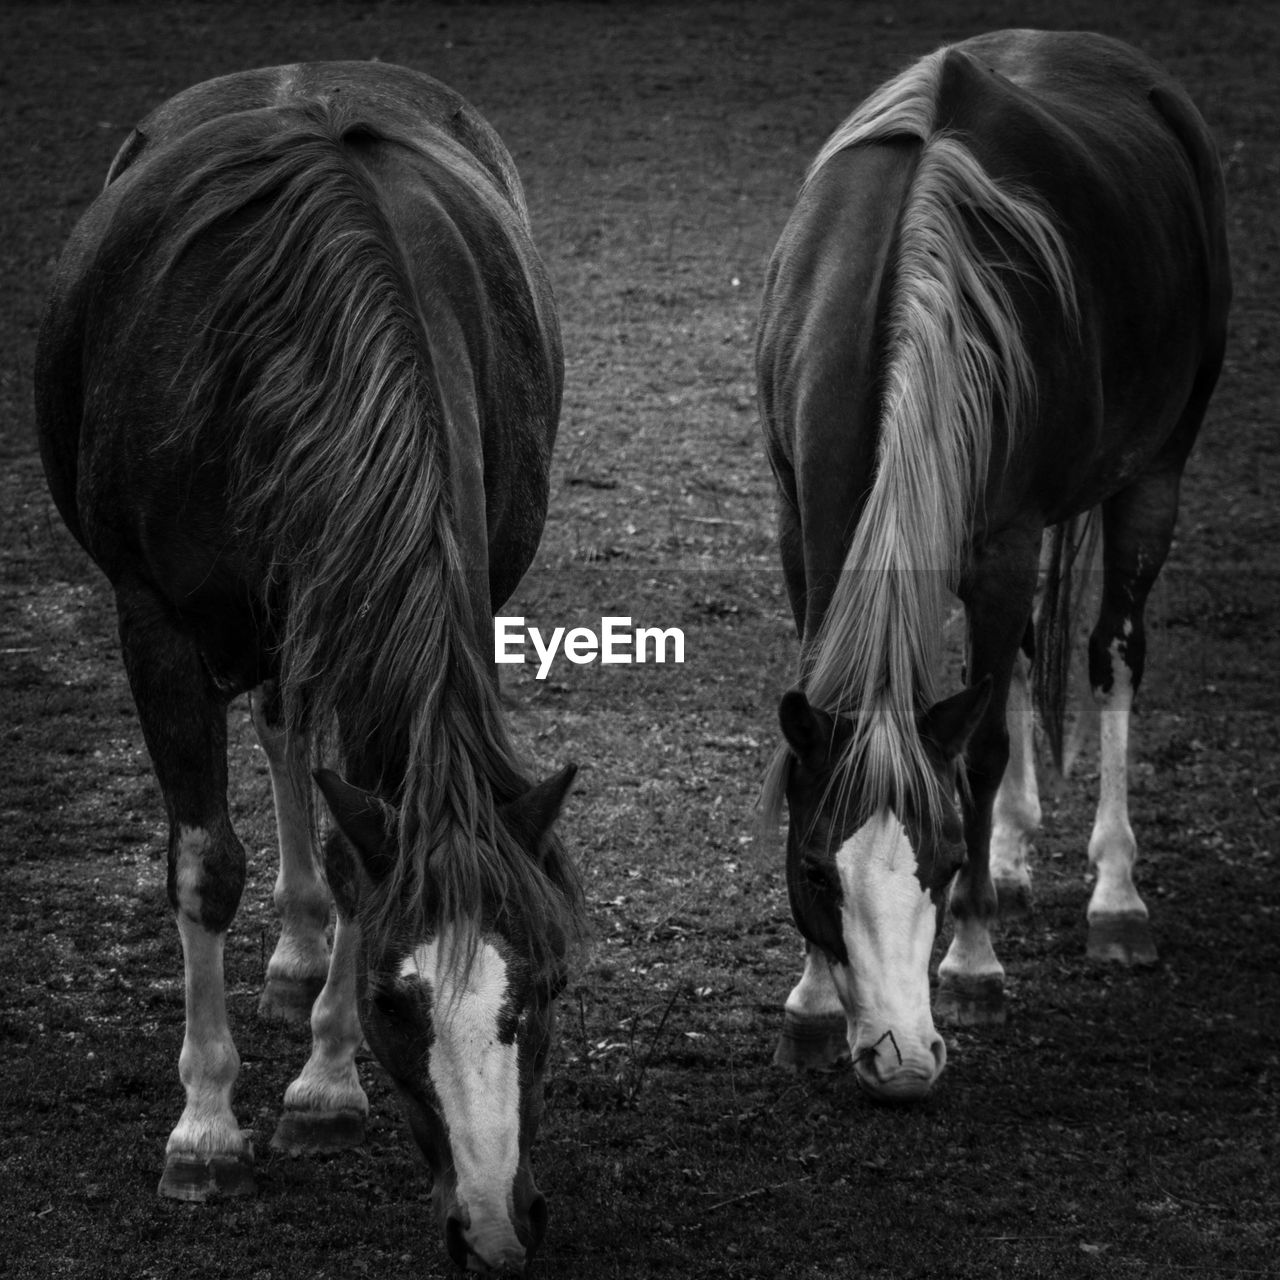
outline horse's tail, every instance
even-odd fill
[[[386,915],[415,902],[437,919],[478,919],[482,902],[496,894],[554,917],[556,893],[531,859],[493,852],[504,831],[494,809],[526,789],[481,655],[464,564],[452,524],[444,408],[405,256],[361,150],[384,140],[416,146],[330,104],[314,103],[275,113],[250,113],[205,129],[196,158],[169,202],[177,227],[160,278],[216,232],[229,244],[188,361],[190,392],[178,431],[196,457],[209,455],[221,430],[239,543],[263,551],[261,607],[275,624],[285,720],[321,745],[336,722],[350,752],[352,732],[377,739],[359,744],[367,775],[355,780],[398,799],[400,859],[381,896]],[[570,899],[575,889],[568,867],[555,867]]]
[[[1084,611],[1096,592],[1091,589],[1098,570],[1102,541],[1100,515],[1096,508],[1056,525],[1045,535],[1041,560],[1042,592],[1036,617],[1032,688],[1034,701],[1055,769],[1062,775],[1069,773],[1073,754],[1068,741],[1069,711],[1073,657]]]
[[[1018,276],[1041,280],[1067,316],[1076,314],[1070,256],[1054,219],[1034,194],[987,172],[964,138],[938,123],[939,92],[950,51],[944,48],[925,58],[871,96],[835,133],[818,155],[805,182],[812,183],[831,158],[852,147],[908,136],[922,143],[913,180],[899,215],[893,275],[885,321],[876,473],[823,624],[815,637],[807,638],[801,678],[814,705],[850,716],[856,725],[843,772],[846,786],[858,771],[869,810],[917,799],[923,812],[936,813],[939,783],[917,729],[917,715],[935,701],[944,621],[956,590],[988,471],[997,418],[1003,422],[1010,448],[1034,395],[1034,373],[1009,285]],[[780,807],[784,759],[778,759],[765,785],[765,810]]]

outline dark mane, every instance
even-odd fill
[[[194,460],[218,449],[229,467],[229,510],[244,544],[266,549],[258,587],[262,612],[272,620],[285,719],[292,729],[312,734],[318,760],[340,738],[353,779],[399,807],[399,858],[365,922],[377,935],[424,937],[448,920],[470,948],[485,911],[518,912],[541,927],[522,931],[535,950],[576,932],[581,904],[576,876],[555,848],[541,867],[506,832],[495,811],[530,786],[506,732],[495,686],[477,642],[486,618],[475,618],[451,511],[445,411],[406,263],[376,183],[357,151],[381,140],[427,153],[424,144],[397,137],[327,101],[231,117],[199,129],[166,212],[170,249],[154,282],[181,274],[184,257],[198,247],[227,245],[217,260],[224,268],[198,322],[203,335],[184,369],[192,384],[175,436]],[[443,135],[431,140],[430,159],[521,220],[489,176]]]

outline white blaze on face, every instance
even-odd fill
[[[499,1256],[514,1243],[512,1191],[519,1159],[520,1101],[517,1043],[500,1043],[497,1027],[509,990],[507,964],[492,944],[479,942],[470,971],[446,967],[441,959],[450,953],[447,935],[420,944],[401,966],[401,977],[422,982],[431,990],[434,1037],[429,1059],[429,1075],[443,1111],[457,1178],[457,1197],[471,1246],[485,1257]]]
[[[850,965],[832,967],[845,1006],[857,1022],[854,1058],[875,1044],[877,1069],[881,1076],[932,1083],[946,1057],[931,1017],[928,968],[936,927],[936,912],[931,895],[922,888],[916,874],[916,855],[901,823],[890,811],[883,811],[857,831],[836,852],[836,864],[843,892],[842,930]]]

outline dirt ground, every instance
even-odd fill
[[[162,812],[120,666],[108,591],[52,511],[34,451],[30,390],[35,329],[54,257],[133,121],[186,84],[255,64],[374,56],[427,70],[467,95],[503,133],[519,165],[563,313],[568,372],[551,515],[538,564],[508,611],[545,626],[622,614],[687,631],[685,665],[507,671],[511,722],[541,774],[570,758],[583,767],[564,825],[588,885],[594,942],[564,1000],[560,1053],[534,1165],[552,1214],[539,1274],[566,1277],[1280,1276],[1280,861],[1277,857],[1280,582],[1276,502],[1280,10],[1271,4],[1105,2],[625,4],[468,5],[279,2],[260,5],[6,4],[0,43],[4,137],[0,166],[1,664],[4,695],[0,763],[0,1272],[16,1277],[423,1277],[449,1266],[427,1211],[427,1186],[378,1067],[366,1064],[374,1116],[364,1151],[320,1161],[277,1159],[266,1148],[285,1086],[306,1057],[306,1036],[261,1025],[253,1012],[272,938],[270,797],[243,703],[233,706],[235,815],[254,863],[227,957],[233,1025],[243,1061],[237,1114],[258,1136],[257,1199],[195,1208],[156,1197],[164,1141],[182,1106],[176,1066],[183,1021],[178,940],[165,903]],[[942,41],[1009,25],[1095,28],[1137,43],[1182,78],[1213,128],[1226,161],[1237,297],[1227,367],[1186,482],[1179,539],[1155,604],[1150,663],[1135,728],[1133,815],[1161,964],[1134,974],[1092,967],[1083,960],[1087,840],[1097,771],[1090,758],[1046,801],[1034,918],[1000,933],[1013,1014],[1003,1029],[948,1033],[950,1066],[930,1101],[912,1110],[879,1110],[860,1098],[848,1073],[792,1078],[769,1065],[782,1001],[799,971],[778,846],[753,840],[755,794],[795,652],[772,545],[771,483],[757,438],[750,345],[764,266],[809,158],[832,127],[881,79]]]

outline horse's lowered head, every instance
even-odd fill
[[[791,690],[780,700],[779,719],[790,753],[784,778],[789,817],[786,864],[789,896],[797,928],[827,959],[849,1027],[849,1043],[859,1083],[877,1100],[910,1101],[926,1095],[944,1068],[947,1050],[933,1023],[930,1006],[929,967],[944,891],[965,857],[963,825],[956,801],[957,764],[967,739],[988,705],[989,680],[934,705],[917,719],[916,729],[937,782],[929,804],[908,800],[881,806],[867,803],[858,752],[850,750],[856,727],[849,717],[815,709],[801,690]]]
[[[567,901],[558,920],[514,894],[485,901],[476,919],[435,919],[421,937],[416,927],[395,925],[396,904],[378,900],[391,882],[398,854],[399,813],[381,799],[322,769],[315,776],[337,826],[326,846],[326,872],[341,916],[361,929],[356,991],[361,1023],[369,1046],[394,1082],[413,1136],[433,1173],[433,1203],[450,1257],[462,1268],[483,1273],[522,1273],[545,1234],[548,1211],[531,1173],[530,1151],[543,1111],[543,1077],[554,1029],[554,1000],[564,985],[572,909]],[[559,854],[552,828],[576,771],[572,765],[496,810],[496,818],[528,864],[520,869],[555,883]],[[421,919],[421,914],[405,911],[404,920]],[[433,892],[430,872],[424,890]]]

